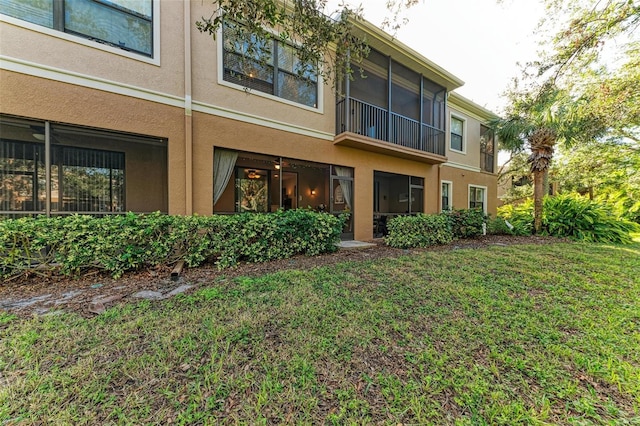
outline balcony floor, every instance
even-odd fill
[[[344,132],[335,136],[333,143],[335,145],[351,147],[365,151],[373,152],[395,157],[426,163],[431,164],[439,164],[447,162],[447,157],[419,150],[372,138],[358,134],[349,132]]]

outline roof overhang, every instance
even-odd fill
[[[493,112],[479,105],[455,92],[449,94],[448,102],[449,106],[459,109],[463,112],[468,113],[474,116],[481,121],[487,121],[493,119],[499,118],[499,116]]]

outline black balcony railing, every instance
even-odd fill
[[[339,100],[336,107],[336,133],[350,132],[406,147],[443,156],[445,155],[445,132],[431,126],[395,113],[390,113],[385,109],[351,98]],[[349,105],[346,109],[347,101]]]

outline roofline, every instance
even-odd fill
[[[467,98],[455,92],[451,92],[449,95],[448,102],[449,105],[456,106],[485,120],[499,118],[499,115],[479,105]]]
[[[394,55],[390,55],[396,59],[400,59],[399,62],[418,72],[425,71],[424,76],[443,86],[449,91],[451,91],[464,85],[464,81],[443,68],[408,46],[368,21],[364,19],[353,19],[353,26],[364,34],[368,45],[377,50],[382,50],[382,53],[389,54],[389,51],[396,53],[400,53],[400,56]]]

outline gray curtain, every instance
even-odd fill
[[[224,149],[215,149],[214,154],[214,205],[216,204],[227,186],[230,179],[233,173],[235,164],[238,156],[238,152]]]

